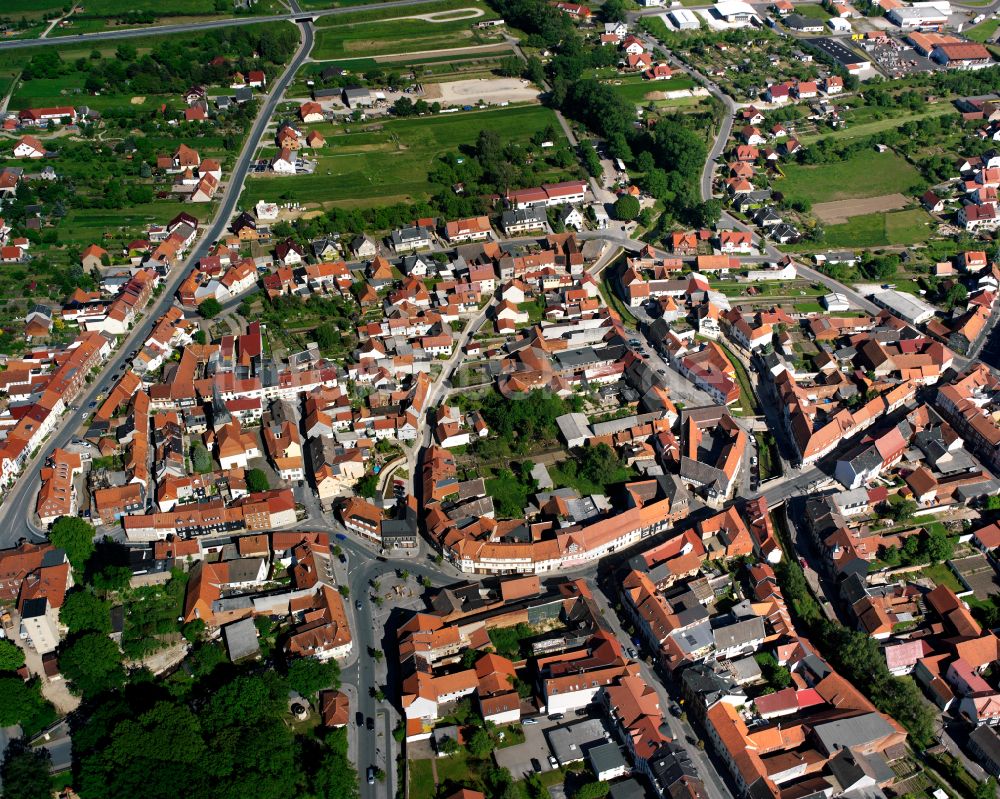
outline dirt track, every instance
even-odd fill
[[[874,213],[898,210],[909,204],[910,200],[902,194],[897,193],[868,198],[844,200],[813,204],[812,208],[814,215],[824,223],[828,225],[846,223],[851,217]]]

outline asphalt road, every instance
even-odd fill
[[[301,18],[315,19],[321,17],[348,14],[358,11],[359,7],[354,4],[335,8],[293,12],[284,14],[253,16],[244,16],[213,20],[193,21],[179,24],[159,25],[132,29],[98,32],[51,38],[10,40],[0,42],[0,50],[32,47],[58,46],[67,47],[81,43],[91,43],[106,40],[116,40],[166,34],[181,33],[236,26],[289,21],[297,21]],[[365,11],[392,8],[403,8],[428,2],[428,0],[388,0],[384,2],[365,5],[361,10]]]
[[[209,226],[203,229],[197,242],[185,260],[169,273],[162,294],[146,308],[144,318],[119,345],[116,351],[102,368],[101,375],[75,399],[73,408],[63,418],[54,434],[43,443],[35,457],[27,465],[15,483],[7,492],[0,510],[0,549],[12,547],[22,538],[41,539],[42,531],[31,522],[34,500],[38,487],[38,475],[46,454],[56,447],[63,447],[76,435],[88,416],[87,406],[101,393],[107,394],[113,383],[109,376],[125,370],[130,352],[145,341],[157,320],[173,305],[177,287],[197,260],[207,255],[212,244],[223,235],[237,205],[242,187],[253,160],[254,153],[283,93],[299,68],[309,56],[314,40],[312,26],[306,22],[302,25],[303,39],[299,49],[282,75],[272,85],[228,180],[220,207]],[[414,2],[412,0],[398,0],[397,4]]]

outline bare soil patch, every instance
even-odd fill
[[[812,209],[815,216],[827,225],[845,224],[851,217],[898,210],[906,207],[911,200],[901,193],[895,193],[867,198],[842,200],[813,204]]]
[[[532,101],[537,99],[539,92],[537,88],[529,82],[518,78],[485,78],[480,79],[444,82],[433,84],[425,84],[425,100],[438,100],[443,104],[472,104],[482,100],[487,103],[518,102]]]

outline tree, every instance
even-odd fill
[[[0,726],[20,725],[26,736],[33,736],[53,722],[56,717],[55,709],[41,694],[38,678],[25,682],[20,676],[0,676]]]
[[[372,656],[377,663],[380,663],[384,658],[384,651],[375,649],[372,653]]]
[[[192,340],[197,344],[203,345],[207,343],[207,336],[204,330],[199,329],[192,334]]]
[[[638,199],[629,194],[624,194],[619,197],[614,206],[617,219],[628,222],[634,220],[638,215],[640,211],[640,205]]]
[[[334,659],[324,662],[313,658],[295,658],[288,667],[288,682],[290,687],[302,695],[308,697],[312,697],[322,689],[339,687],[340,668]]]
[[[978,784],[975,789],[974,794],[975,799],[995,799],[996,794],[997,782],[996,777],[990,776],[985,781]]]
[[[888,516],[896,522],[902,522],[912,518],[918,509],[917,503],[912,500],[903,500],[889,506]]]
[[[182,634],[185,639],[192,642],[199,642],[205,637],[206,625],[203,619],[194,619],[189,622],[185,623],[182,629]]]
[[[467,749],[472,756],[478,759],[486,759],[494,749],[494,742],[491,735],[486,729],[481,728],[476,730],[467,742]]]
[[[369,473],[362,477],[355,485],[355,492],[360,496],[368,498],[372,498],[376,496],[378,485],[378,479],[376,475]]]
[[[59,662],[61,671],[69,681],[71,689],[74,693],[92,697],[105,691],[120,687],[125,682],[125,673],[121,662],[122,656],[116,644],[104,634],[92,632],[78,637],[65,646],[60,653]]]
[[[91,592],[84,590],[77,590],[68,594],[59,615],[60,621],[68,627],[71,635],[88,631],[94,631],[107,634],[111,632],[111,606],[109,602],[100,599]]]
[[[606,0],[601,7],[602,19],[607,22],[612,22],[621,21],[625,19],[627,8],[625,0]]]
[[[191,455],[193,467],[196,472],[203,474],[212,471],[213,465],[211,455],[205,446],[200,440],[196,440],[193,444],[191,450]]]
[[[25,659],[24,652],[9,640],[3,639],[0,642],[0,672],[11,672],[15,671],[24,665]]]
[[[948,560],[952,556],[954,548],[953,542],[949,538],[944,530],[937,528],[928,534],[925,546],[927,555],[932,562],[939,563]]]
[[[439,749],[443,754],[450,755],[457,753],[459,750],[459,745],[457,741],[449,736],[444,736],[439,743]]]
[[[610,790],[610,786],[607,782],[601,781],[596,781],[581,785],[577,790],[575,794],[575,799],[601,799],[606,796]]]
[[[623,463],[613,449],[605,443],[601,443],[596,446],[588,446],[583,449],[579,458],[578,472],[581,476],[594,483],[603,486],[620,480]]]
[[[210,297],[202,301],[198,306],[198,311],[201,316],[206,319],[211,319],[221,313],[223,309],[221,304],[217,299]]]
[[[30,747],[22,738],[11,744],[7,750],[2,769],[3,799],[51,799],[53,792],[53,779],[50,771],[51,759],[48,750],[42,747]]]
[[[248,490],[252,492],[264,492],[270,489],[269,481],[266,473],[262,469],[256,468],[252,468],[246,474],[246,482]]]
[[[77,517],[64,516],[59,518],[53,525],[49,535],[49,539],[53,546],[64,550],[73,568],[82,572],[89,557],[93,554],[95,547],[94,542],[95,528],[84,520]]]
[[[316,341],[322,351],[328,351],[334,348],[340,344],[342,340],[342,336],[338,329],[330,323],[326,322],[318,326],[315,330]]]

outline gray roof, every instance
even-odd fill
[[[873,712],[814,725],[814,732],[823,749],[828,753],[832,753],[840,749],[866,746],[891,734],[894,730],[879,713]]]
[[[526,209],[517,209],[506,211],[502,214],[501,221],[504,227],[532,222],[544,225],[547,221],[547,216],[544,208],[528,208]]]
[[[584,757],[584,750],[592,745],[605,743],[609,735],[602,721],[597,719],[588,719],[571,724],[557,726],[546,731],[546,735],[554,755],[561,765],[582,761]]]
[[[672,632],[670,636],[685,653],[690,653],[712,645],[714,640],[710,623],[707,619],[697,624],[684,630]]]
[[[589,421],[585,415],[581,413],[569,413],[556,418],[556,423],[565,440],[568,442],[576,440],[581,438],[586,439],[590,437],[590,426]]]
[[[716,646],[721,649],[744,646],[754,641],[763,639],[765,635],[763,620],[756,616],[751,618],[713,630]]]
[[[624,780],[618,781],[612,784],[610,793],[611,799],[645,799],[646,792],[642,784],[632,777]]]
[[[222,633],[230,659],[235,662],[245,657],[254,656],[259,653],[259,646],[257,630],[252,618],[246,618],[222,627]]]
[[[595,774],[623,767],[627,765],[619,747],[616,743],[606,742],[589,747],[586,752],[587,758]]]

